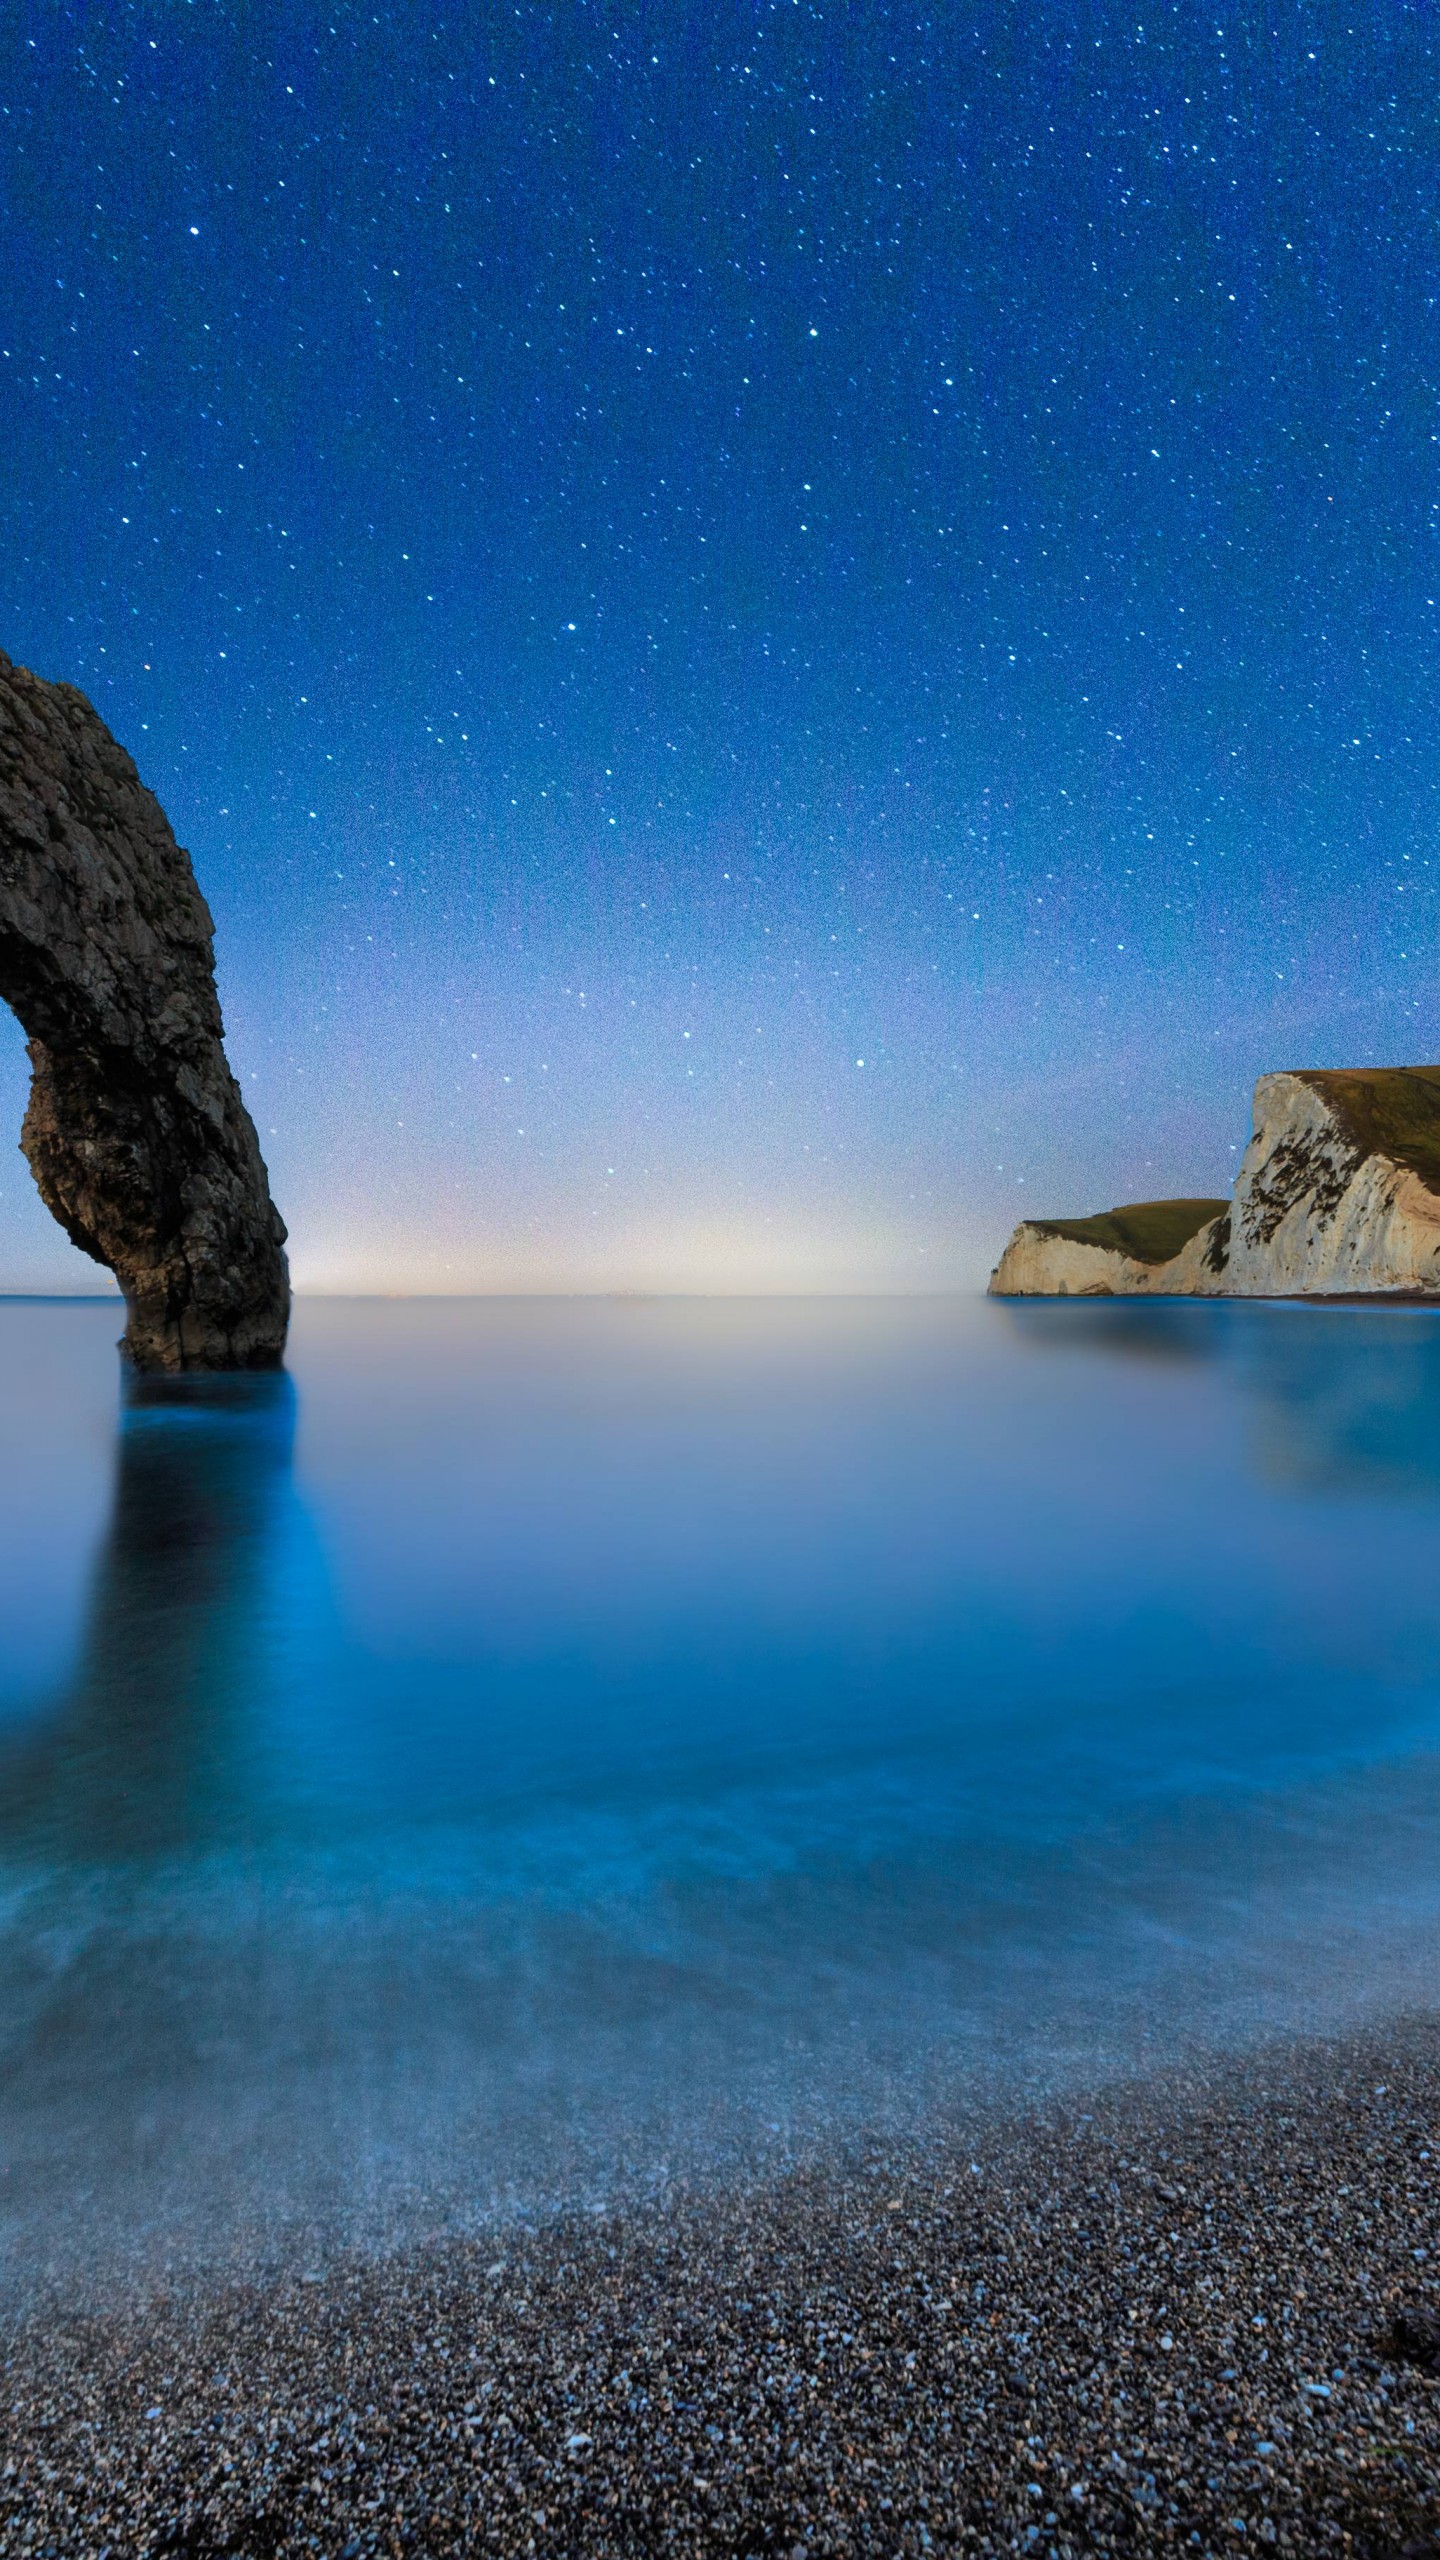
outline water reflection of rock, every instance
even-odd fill
[[[268,1629],[263,1590],[290,1491],[295,1391],[283,1372],[173,1378],[127,1377],[110,1528],[98,1563],[79,1669],[59,1713],[19,1740],[0,1766],[0,1832],[13,1844],[98,1862],[155,1855],[233,1826],[246,1790],[235,1784],[241,1710],[256,1694]]]
[[[1262,1403],[1256,1447],[1267,1474],[1318,1488],[1389,1494],[1440,1491],[1440,1319],[1429,1310],[1396,1309],[1383,1313],[1346,1309],[1307,1315],[1307,1320],[1240,1337],[1234,1353],[1238,1374]]]
[[[1013,1305],[1007,1315],[1030,1346],[1156,1362],[1210,1364],[1236,1383],[1253,1413],[1252,1453],[1263,1477],[1326,1490],[1389,1494],[1440,1491],[1440,1311],[1420,1307],[1249,1305],[1094,1300]]]

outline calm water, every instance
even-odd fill
[[[1440,1934],[1440,1316],[1427,1311],[933,1302],[505,1302],[301,1305],[289,1378],[121,1399],[112,1305],[0,1304],[0,2272],[368,2237],[628,2187],[1139,2064],[1430,1998]]]

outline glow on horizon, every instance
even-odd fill
[[[296,1294],[473,1295],[776,1295],[925,1294],[983,1284],[990,1265],[984,1247],[938,1254],[913,1235],[887,1228],[810,1227],[773,1215],[751,1225],[703,1219],[658,1230],[635,1226],[596,1241],[558,1238],[544,1245],[517,1235],[436,1242],[396,1238],[390,1246],[375,1236],[308,1240],[291,1259]]]

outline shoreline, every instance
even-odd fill
[[[0,2551],[279,2560],[282,2554],[715,2554],[1333,2551],[1383,2558],[1440,2550],[1440,2385],[1395,2350],[1394,2314],[1440,2309],[1440,2014],[1127,2084],[1012,2119],[846,2148],[799,2168],[612,2214],[571,2216],[288,2273],[154,2288],[84,2311],[41,2302],[3,2326]]]

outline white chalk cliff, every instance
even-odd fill
[[[1295,1071],[1266,1075],[1255,1088],[1254,1129],[1230,1201],[1186,1200],[1141,1203],[1076,1220],[1026,1221],[1017,1227],[990,1281],[990,1294],[1011,1296],[1136,1295],[1260,1296],[1440,1295],[1440,1066],[1393,1069]]]

